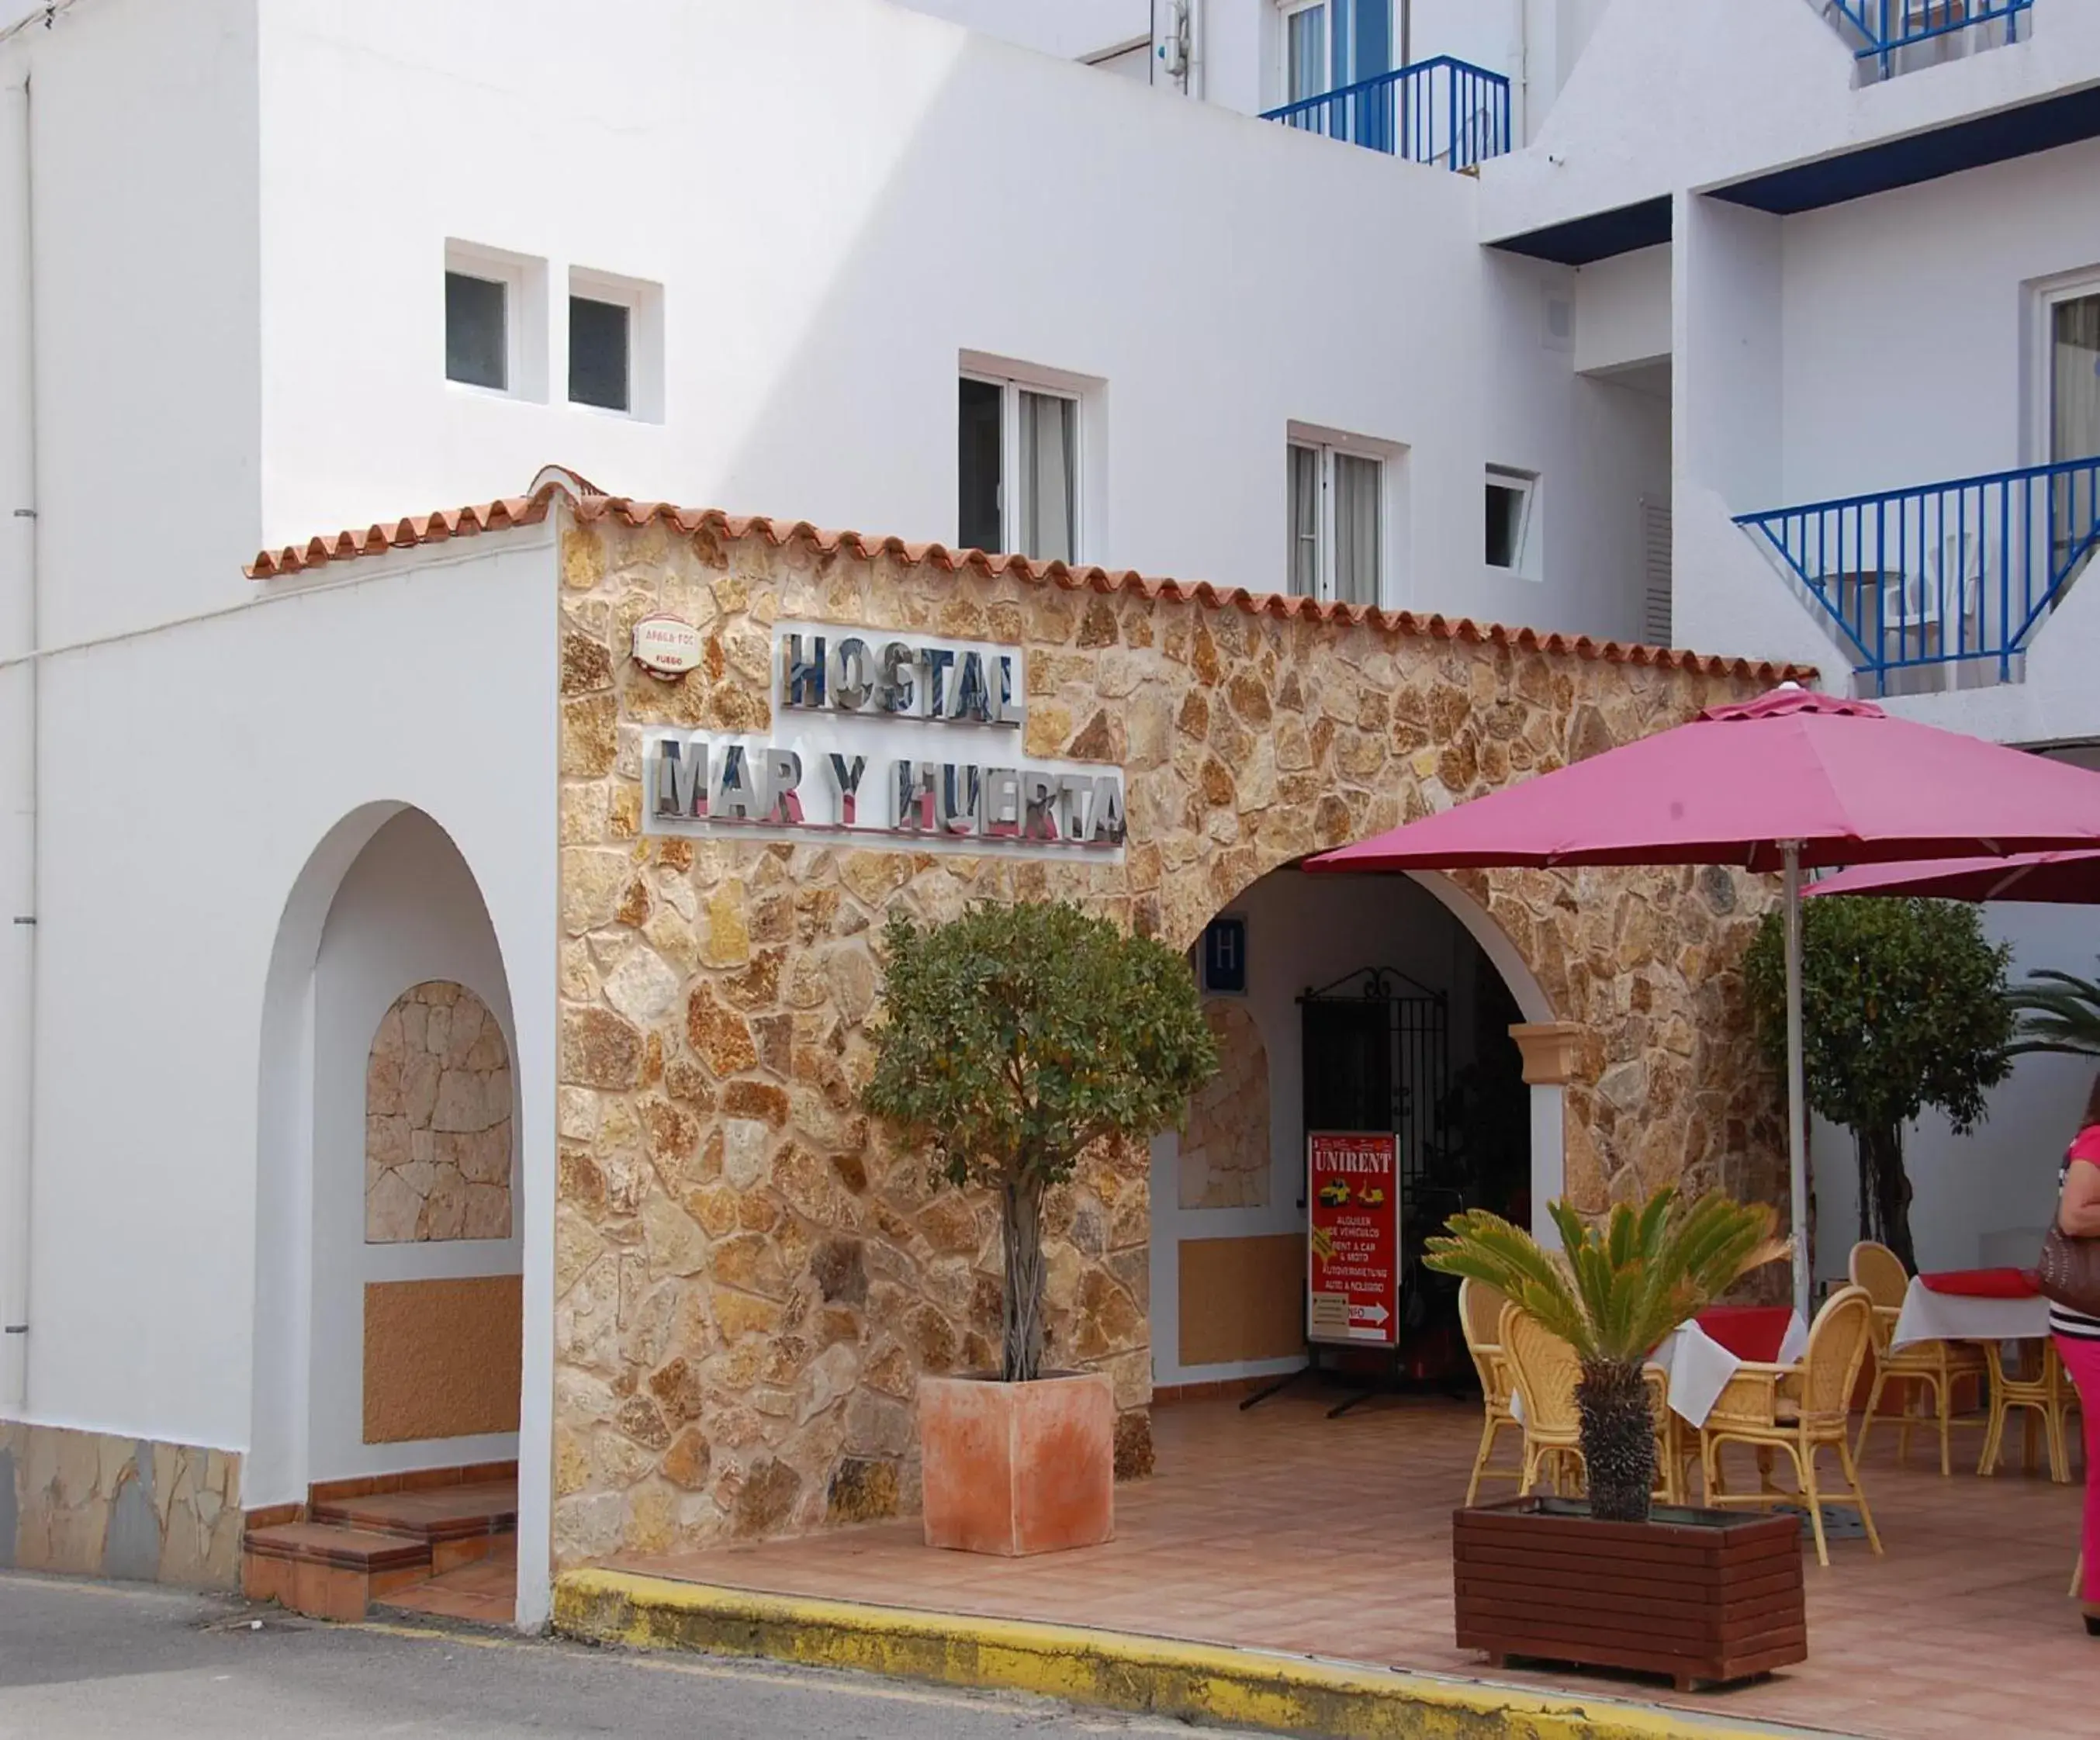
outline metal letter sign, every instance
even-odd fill
[[[1398,1217],[1396,1137],[1392,1133],[1317,1133],[1308,1136],[1308,1340],[1317,1343],[1393,1348],[1398,1342]]]
[[[1229,995],[1244,995],[1246,989],[1246,920],[1239,916],[1225,916],[1213,920],[1206,929],[1202,953],[1204,991]]]
[[[923,850],[1122,859],[1127,835],[1126,794],[1121,770],[1110,765],[1039,761],[1024,752],[1027,687],[1019,647],[881,634],[862,628],[788,621],[774,625],[773,731],[770,741],[653,726],[642,733],[643,832],[796,840],[848,836]]]

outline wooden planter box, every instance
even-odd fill
[[[1498,1667],[1516,1656],[1666,1675],[1682,1692],[1698,1683],[1727,1684],[1807,1658],[1800,1519],[1657,1506],[1648,1524],[1599,1523],[1581,1502],[1535,1496],[1454,1513],[1457,1645],[1487,1653]]]

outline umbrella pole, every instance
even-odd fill
[[[1787,1109],[1790,1178],[1792,1256],[1794,1305],[1806,1323],[1810,1316],[1811,1285],[1803,1034],[1802,902],[1799,841],[1783,842],[1787,1010]]]

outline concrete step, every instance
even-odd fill
[[[427,1579],[432,1575],[432,1546],[421,1539],[323,1522],[302,1521],[249,1530],[244,1537],[243,1589],[250,1600],[273,1600],[290,1610],[315,1617],[351,1621],[364,1619],[373,1600]]]

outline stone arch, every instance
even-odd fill
[[[1497,880],[1477,871],[1450,875],[1432,872],[1399,872],[1446,908],[1479,947],[1513,996],[1526,1023],[1542,1026],[1556,1022],[1559,1004],[1549,992],[1524,949],[1490,910]],[[1532,1231],[1543,1241],[1557,1245],[1558,1235],[1546,1205],[1567,1194],[1569,1130],[1567,1083],[1563,1080],[1529,1082],[1532,1167]],[[1227,910],[1263,877],[1303,861],[1302,855],[1267,865],[1229,894],[1179,946],[1193,948],[1211,917]],[[1563,973],[1551,972],[1555,981],[1564,981]],[[1587,1137],[1578,1134],[1576,1140],[1586,1146]]]

